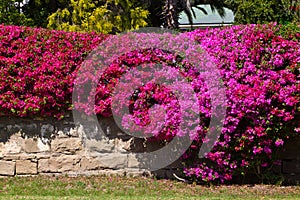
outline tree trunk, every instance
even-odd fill
[[[163,26],[164,28],[173,29],[178,29],[179,26],[178,21],[178,15],[179,17],[178,8],[178,0],[165,0],[165,4],[163,10],[162,17],[163,15]]]

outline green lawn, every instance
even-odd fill
[[[110,177],[105,176],[73,177],[61,176],[57,177],[43,176],[35,177],[17,177],[0,179],[0,199],[87,199],[148,199],[234,199],[300,199],[300,186],[291,186],[287,187],[267,185],[244,185],[240,186],[236,185],[226,186],[210,186],[212,187],[190,184],[186,184],[181,182],[168,180],[157,180],[150,178],[140,177],[136,178],[120,177],[116,176]]]

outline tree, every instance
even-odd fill
[[[3,24],[12,25],[33,25],[33,21],[29,18],[26,17],[22,12],[22,0],[1,0],[0,5],[0,24],[3,23]]]
[[[146,7],[149,12],[148,21],[149,26],[156,27],[160,27],[162,24],[163,23],[162,16],[164,1],[165,0],[141,0],[141,3]]]
[[[266,23],[275,21],[280,23],[284,23],[289,22],[293,20],[293,15],[290,10],[290,5],[292,1],[288,0],[246,0],[225,0],[225,3],[228,8],[232,9],[235,14],[235,23],[240,24],[249,24]]]
[[[290,4],[289,9],[290,13],[293,17],[293,20],[297,22],[300,22],[300,2],[296,0],[290,0]]]
[[[148,25],[146,21],[148,16],[148,11],[141,6],[137,0],[109,0],[103,1],[81,0],[71,0],[67,8],[57,10],[57,11],[48,17],[48,23],[47,27],[53,29],[65,30],[72,31],[94,31],[104,33],[110,33],[121,32],[127,30],[131,30]]]
[[[22,8],[23,12],[26,16],[28,18],[32,19],[34,26],[46,28],[48,23],[47,19],[50,15],[54,13],[59,9],[63,9],[67,7],[69,3],[69,0],[26,0],[26,2],[23,6]]]
[[[197,17],[195,15],[194,8],[198,9],[207,14],[206,10],[200,6],[199,5],[205,4],[209,4],[210,5],[213,12],[217,11],[223,18],[225,15],[224,7],[224,3],[223,0],[165,0],[162,12],[162,24],[164,28],[178,29],[179,24],[178,21],[179,19],[179,15],[182,11],[185,12],[191,24],[193,23],[193,17]]]

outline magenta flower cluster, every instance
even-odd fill
[[[59,31],[52,31],[44,29],[33,29],[28,27],[10,26],[0,25],[0,99],[1,115],[30,116],[36,115],[45,116],[54,116],[59,119],[63,117],[65,112],[72,108],[71,102],[72,86],[76,73],[74,73],[85,57],[93,48],[100,44],[102,40],[106,38],[106,35],[88,34],[84,34]]]
[[[104,116],[111,116],[113,108],[115,117],[121,117],[121,123],[123,128],[130,132],[142,132],[149,135],[143,135],[146,137],[154,136],[150,140],[154,141],[161,140],[169,141],[176,135],[182,136],[194,129],[195,133],[204,131],[203,129],[196,127],[200,124],[199,120],[191,120],[191,115],[187,112],[193,112],[197,116],[201,113],[209,115],[209,94],[203,79],[189,63],[178,55],[174,55],[170,52],[165,50],[151,48],[132,51],[121,56],[116,60],[99,76],[96,71],[92,76],[90,69],[96,69],[100,60],[94,59],[84,68],[82,76],[83,78],[79,80],[81,86],[78,90],[78,101],[75,102],[75,108],[88,114],[93,114],[93,110],[97,114]],[[176,76],[180,76],[184,77],[183,81],[177,82],[175,89],[181,92],[183,98],[178,98],[168,86],[151,81],[137,87],[131,86],[134,82],[138,83],[150,76],[154,77],[164,83],[172,83],[174,88]],[[94,95],[92,90],[88,95],[84,95],[84,87],[92,80],[97,80],[98,84],[95,94],[95,99],[87,99],[82,97]],[[190,102],[189,94],[186,90],[184,80],[189,80],[192,89],[198,98],[194,104]],[[141,66],[146,63],[144,73],[140,74],[131,74],[129,70]],[[165,67],[163,71],[157,70],[148,73],[146,68],[156,68],[155,64],[159,64]],[[111,95],[120,81],[120,77],[125,77],[121,87],[115,95]],[[179,128],[182,123],[186,124],[185,129],[178,131]],[[112,108],[113,97],[117,102],[116,106]],[[150,109],[156,105],[161,105],[160,109]],[[124,115],[123,110],[128,108],[128,114]],[[191,138],[195,139],[198,135],[193,134]],[[130,99],[125,97],[130,92]],[[92,111],[90,107],[93,104],[94,100],[94,107]],[[136,36],[142,39],[144,37]],[[148,126],[146,130],[144,126]]]
[[[75,108],[88,114],[94,113],[105,116],[112,116],[113,91],[123,76],[129,85],[132,82],[142,80],[147,71],[138,78],[131,77],[130,70],[144,64],[160,64],[173,70],[166,70],[163,75],[158,71],[154,73],[156,77],[167,75],[164,82],[171,82],[177,78],[176,70],[191,86],[197,99],[197,107],[188,98],[190,94],[184,84],[175,86],[182,91],[183,101],[167,85],[150,82],[132,89],[130,99],[126,101],[125,94],[121,93],[118,107],[113,109],[116,115],[120,114],[122,125],[130,131],[142,131],[138,127],[148,126],[153,120],[158,119],[156,125],[145,132],[152,136],[151,140],[163,140],[167,142],[177,135],[182,136],[188,133],[194,141],[189,150],[184,153],[182,157],[185,167],[185,176],[206,182],[215,181],[230,181],[234,174],[241,174],[253,169],[267,169],[275,163],[277,150],[283,146],[285,141],[300,133],[300,83],[299,67],[300,63],[300,45],[298,36],[288,39],[276,34],[280,26],[274,24],[260,25],[235,26],[210,30],[199,30],[174,36],[174,43],[170,42],[165,49],[148,48],[126,52],[129,42],[125,38],[118,48],[124,49],[124,54],[113,61],[100,76],[86,69],[82,73],[84,77],[77,82],[83,85],[78,92],[78,102],[74,103]],[[65,111],[72,108],[71,94],[77,70],[88,53],[105,39],[105,35],[70,33],[11,26],[0,26],[0,73],[0,98],[1,114],[23,116],[36,115],[61,117]],[[189,62],[192,58],[186,59],[185,54],[192,51],[183,41],[195,41],[204,51],[200,58],[196,57],[203,66],[209,68],[211,63],[204,61],[209,57],[220,72],[222,81],[226,89],[226,117],[219,138],[211,152],[207,153],[204,159],[196,159],[197,152],[203,143],[208,128],[215,129],[220,127],[209,127],[211,112],[211,98],[217,95],[218,91],[208,90],[207,83],[211,81],[207,77],[214,78],[208,73],[203,75]],[[96,90],[86,96],[84,90],[89,78],[97,81]],[[147,43],[156,44],[162,41],[154,33]],[[143,34],[136,33],[134,42],[143,42]],[[171,49],[175,44],[183,54],[165,51]],[[121,116],[122,107],[129,107],[129,115]],[[196,111],[201,121],[189,120]],[[180,124],[185,124],[186,129],[179,131]],[[151,113],[156,104],[160,108]],[[96,63],[89,67],[97,67],[97,58]],[[96,98],[89,98],[92,94]],[[132,38],[129,33],[128,40]],[[82,100],[88,98],[87,102]]]
[[[207,154],[204,160],[195,162],[184,170],[185,174],[189,177],[193,177],[205,181],[211,181],[218,180],[222,181],[231,180],[233,174],[244,174],[248,171],[260,173],[270,168],[276,162],[276,153],[280,147],[282,147],[285,141],[300,133],[300,120],[299,116],[300,108],[300,49],[299,36],[290,37],[294,40],[283,39],[284,37],[276,34],[281,26],[274,24],[258,25],[236,26],[228,28],[209,30],[198,30],[188,34],[196,39],[204,50],[210,53],[214,58],[220,70],[227,89],[227,114],[221,136],[211,152]],[[211,164],[209,167],[207,163]]]
[[[198,99],[198,110],[201,120],[197,125],[197,134],[190,137],[195,140],[193,145],[182,157],[187,166],[184,170],[185,176],[204,181],[226,181],[231,180],[234,174],[244,174],[250,171],[269,169],[275,162],[277,149],[283,146],[283,142],[299,133],[299,101],[300,87],[299,82],[300,50],[299,40],[286,39],[276,34],[280,27],[274,24],[268,25],[258,25],[236,26],[221,29],[205,30],[200,30],[179,35],[175,40],[183,37],[198,41],[200,46],[213,60],[221,73],[222,81],[226,88],[226,103],[227,111],[222,132],[212,151],[207,154],[204,159],[199,160],[193,157],[203,143],[207,143],[203,139],[207,131],[211,114],[210,98],[216,94],[212,91],[208,91],[205,82],[210,81],[201,77],[193,66],[189,65],[189,60],[160,49],[146,49],[127,53],[115,60],[101,76],[97,90],[95,110],[99,114],[110,115],[112,98],[110,95],[122,76],[127,73],[133,68],[144,63],[161,63],[175,69],[189,81]],[[130,114],[122,117],[122,125],[131,131],[138,131],[136,126],[132,126],[133,121],[135,125],[146,126],[150,124],[149,109],[155,104],[162,105],[166,113],[166,120],[159,113],[154,116],[166,121],[164,125],[158,132],[154,127],[152,134],[157,140],[169,140],[176,135],[184,135],[184,133],[178,133],[178,128],[183,121],[181,117],[179,102],[168,88],[154,83],[149,83],[138,88],[131,88],[133,95],[129,102],[119,100],[119,107],[129,107]],[[128,85],[134,78],[127,75]],[[148,41],[155,44],[156,40],[155,36]],[[196,59],[203,60],[202,54]],[[182,48],[183,53],[189,51]],[[127,42],[125,37],[123,43]],[[195,124],[188,122],[191,126]],[[176,45],[176,42],[169,45]],[[168,77],[174,74],[169,73]]]

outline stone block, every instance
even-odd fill
[[[21,152],[22,151],[22,147],[24,143],[24,139],[22,138],[21,133],[16,133],[12,135],[11,135],[9,139],[10,140],[6,142],[3,147],[2,152],[4,155],[9,154],[17,154]]]
[[[38,139],[38,143],[37,144],[39,151],[40,152],[46,152],[50,151],[50,145],[47,143],[42,142],[42,139]]]
[[[27,139],[25,140],[23,148],[26,153],[36,153],[40,152],[40,149],[38,143],[38,139],[29,138],[31,139]]]
[[[16,163],[16,174],[21,174],[19,175],[26,174],[37,174],[37,162],[34,162],[30,160],[17,160]]]
[[[103,140],[102,140],[89,139],[85,140],[85,146],[87,149],[89,151],[93,153],[112,153],[114,150],[115,144],[114,140],[103,139]]]
[[[74,171],[78,171],[79,169],[79,163],[81,159],[79,156],[73,155],[65,155],[57,157],[52,157],[48,159],[42,159],[38,160],[38,172],[40,173],[57,172]]]
[[[5,160],[15,161],[18,160],[25,160],[34,159],[37,157],[33,154],[21,153],[19,154],[15,154],[7,155],[2,159]]]
[[[117,169],[123,169],[127,167],[127,162],[128,158],[127,154],[115,153],[109,153],[107,154],[99,154],[99,156],[97,158],[100,162],[103,167],[104,165],[104,168]]]
[[[15,162],[11,161],[0,161],[0,175],[13,176],[15,173],[15,164],[16,166]]]
[[[50,147],[49,144],[47,144],[43,143],[41,139],[39,138],[35,139],[31,138],[25,140],[23,148],[26,153],[34,153],[45,152],[50,151]]]
[[[129,154],[128,157],[128,168],[139,168],[140,164],[138,160],[135,155],[131,154]]]
[[[52,156],[48,153],[37,153],[36,155],[35,153],[36,159],[48,159]]]
[[[51,144],[51,148],[52,152],[67,154],[75,154],[75,152],[82,150],[82,143],[80,138],[61,138],[53,140]]]
[[[22,143],[21,143],[17,141],[11,141],[10,139],[10,141],[6,143],[3,151],[4,154],[16,154],[21,153],[22,149]]]
[[[10,155],[5,155],[3,158],[3,160],[12,161],[19,160],[21,156],[20,155],[22,154],[12,154]]]
[[[92,170],[97,170],[101,168],[102,166],[100,162],[96,159],[94,158],[82,157],[81,161],[80,162],[80,169],[81,171]]]

